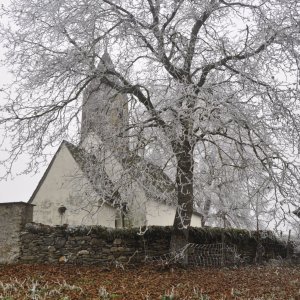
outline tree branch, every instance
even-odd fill
[[[229,7],[232,6],[238,6],[252,8],[259,8],[259,7],[264,4],[262,4],[258,6],[259,5],[252,5],[246,4],[239,2],[234,2],[230,3],[223,0],[220,0],[220,4],[221,3]]]
[[[203,86],[210,71],[220,66],[225,66],[227,62],[232,61],[237,61],[244,60],[244,59],[252,57],[266,49],[275,39],[277,34],[275,32],[268,40],[263,43],[253,51],[251,52],[247,52],[243,54],[232,55],[225,57],[217,62],[209,64],[203,67],[203,70],[200,78],[197,84],[198,89],[199,88]]]
[[[191,32],[190,37],[188,48],[185,57],[184,62],[184,66],[183,68],[186,73],[190,72],[191,65],[193,58],[198,34],[201,28],[205,23],[206,21],[210,16],[212,12],[212,10],[211,9],[207,9],[197,21],[195,22]],[[210,3],[211,7],[215,2],[216,1],[212,0]]]

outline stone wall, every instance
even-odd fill
[[[26,229],[21,235],[21,253],[20,262],[48,263],[63,262],[83,264],[101,264],[109,262],[135,263],[143,261],[147,255],[158,255],[168,252],[169,243],[169,239],[164,236],[153,238],[156,234],[137,235],[138,229],[111,229],[99,226],[80,226],[76,227],[60,226],[51,226],[33,223],[26,224]]]
[[[140,263],[144,261],[146,257],[160,256],[169,252],[170,239],[172,231],[172,227],[149,227],[145,234],[139,234],[139,229],[110,229],[99,226],[81,226],[77,227],[59,226],[52,227],[40,224],[31,223],[26,225],[25,231],[21,235],[21,251],[20,262],[33,263],[52,263],[63,262],[76,264],[80,264],[133,263]],[[190,235],[190,242],[201,244],[219,243],[222,241],[229,245],[235,245],[242,257],[247,257],[250,262],[254,261],[257,244],[257,237],[245,230],[237,230],[233,229],[227,230],[211,228],[191,228]],[[270,236],[263,236],[263,243],[265,248],[264,259],[276,258],[279,254],[282,258],[286,256],[286,246],[270,234]]]
[[[17,260],[20,254],[20,232],[24,229],[25,223],[32,222],[33,210],[33,205],[27,203],[19,202],[13,203],[0,203],[0,263],[9,263],[13,262]]]

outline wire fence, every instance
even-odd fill
[[[238,254],[236,246],[230,246],[224,243],[206,244],[198,244],[190,243],[175,252],[170,252],[160,256],[146,256],[146,262],[150,262],[163,265],[167,265],[175,263],[180,263],[187,260],[188,265],[193,266],[216,267],[228,266],[232,265],[236,265],[241,263],[241,259],[239,254]]]

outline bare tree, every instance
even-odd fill
[[[189,227],[195,201],[195,162],[200,170],[197,147],[204,151],[210,146],[219,157],[219,169],[244,170],[259,167],[272,183],[276,191],[286,203],[295,204],[299,189],[299,170],[297,162],[299,147],[299,8],[298,0],[243,0],[239,1],[209,0],[135,0],[74,0],[70,1],[12,0],[12,4],[1,12],[9,16],[12,25],[1,28],[1,35],[7,49],[7,64],[11,66],[16,79],[7,104],[1,107],[0,123],[13,139],[8,165],[23,151],[27,151],[32,157],[30,168],[34,168],[47,147],[76,129],[81,107],[81,95],[92,80],[96,79],[127,95],[131,113],[129,131],[138,137],[136,147],[161,157],[160,166],[175,167],[174,178],[177,194],[177,210],[174,222],[174,244],[181,246],[187,237],[185,229]],[[108,67],[100,72],[97,68],[105,48],[109,50],[115,67]]]

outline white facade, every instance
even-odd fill
[[[66,145],[63,143],[58,151],[31,200],[31,203],[35,205],[33,219],[34,222],[52,225],[66,224],[73,225],[80,225],[84,224],[95,225],[100,225],[108,227],[115,227],[115,217],[116,209],[108,204],[104,204],[98,205],[100,199],[88,180],[74,159]],[[59,208],[63,206],[66,208],[65,213],[59,213]]]
[[[35,205],[33,217],[34,222],[52,225],[68,224],[71,225],[99,225],[110,227],[121,226],[120,217],[120,210],[112,204],[103,201],[92,185],[88,178],[74,158],[72,154],[67,146],[66,142],[63,142],[45,173],[31,199],[30,203]],[[127,220],[129,225],[135,227],[147,225],[169,226],[173,224],[175,213],[175,207],[148,198],[145,192],[141,186],[131,178],[125,178],[121,176],[123,170],[122,166],[110,152],[105,160],[105,170],[112,183],[119,186],[119,192],[123,202],[127,202],[129,210]],[[201,227],[201,219],[198,214],[194,214],[192,218],[191,225]],[[64,207],[65,211],[60,210]]]
[[[147,225],[168,226],[174,225],[173,224],[174,220],[176,211],[175,207],[173,206],[163,204],[156,201],[150,201],[152,200],[148,201],[146,205],[147,211],[146,215],[147,221]],[[193,214],[191,221],[191,226],[197,227],[201,227],[201,219],[200,215],[196,214]]]

